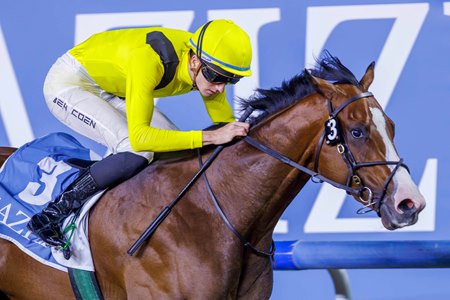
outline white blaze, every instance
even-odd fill
[[[407,171],[404,167],[400,167],[394,175],[393,179],[396,189],[393,196],[395,200],[395,206],[396,210],[401,200],[408,199],[412,200],[417,208],[424,206],[425,201],[418,188]],[[386,150],[386,154],[385,159],[388,161],[399,161],[400,159],[391,140],[388,135],[386,127],[386,122],[382,111],[378,108],[370,108],[371,114],[372,112],[373,121],[377,129],[383,140]],[[395,165],[388,165],[392,171],[395,167]],[[399,209],[398,213],[402,213]]]

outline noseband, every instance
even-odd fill
[[[244,140],[256,148],[285,163],[301,171],[310,175],[313,182],[318,183],[326,182],[340,189],[344,190],[349,194],[358,197],[364,205],[364,206],[357,210],[357,214],[363,214],[373,210],[380,216],[380,210],[385,198],[388,187],[399,167],[403,166],[409,171],[408,167],[403,163],[403,159],[396,161],[385,161],[357,162],[354,157],[346,141],[339,124],[338,114],[346,107],[350,104],[358,100],[373,96],[372,92],[364,92],[351,97],[335,109],[329,99],[327,99],[329,115],[329,118],[325,124],[325,128],[316,148],[314,163],[314,170],[307,169],[306,167],[300,165],[278,152],[262,144],[249,136],[246,136]],[[345,186],[339,183],[324,177],[318,173],[318,167],[320,154],[325,140],[328,145],[337,145],[337,151],[342,157],[347,166],[348,172],[347,180]],[[369,187],[364,185],[361,179],[357,174],[357,170],[364,167],[380,166],[381,165],[393,165],[395,166],[385,181],[382,191],[379,197],[375,197],[372,191]],[[357,188],[352,187],[353,183]]]

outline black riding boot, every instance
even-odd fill
[[[27,225],[28,229],[41,238],[46,243],[52,246],[64,246],[67,241],[61,231],[61,227],[64,219],[70,215],[74,211],[82,206],[86,200],[95,194],[100,190],[98,185],[92,176],[90,170],[86,169],[68,186],[64,192],[63,192],[41,212],[33,216]]]

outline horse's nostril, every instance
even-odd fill
[[[406,199],[402,201],[401,201],[399,205],[398,204],[398,209],[404,212],[407,212],[415,209],[415,205],[413,201],[410,199]]]

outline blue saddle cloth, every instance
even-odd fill
[[[34,258],[43,263],[65,271],[64,267],[56,261],[52,254],[51,248],[47,247],[42,241],[27,229],[26,225],[32,216],[39,212],[77,177],[79,170],[66,163],[67,159],[76,158],[86,160],[90,160],[94,153],[80,144],[73,136],[65,133],[53,133],[29,142],[21,147],[11,155],[0,170],[0,237],[10,241]]]

